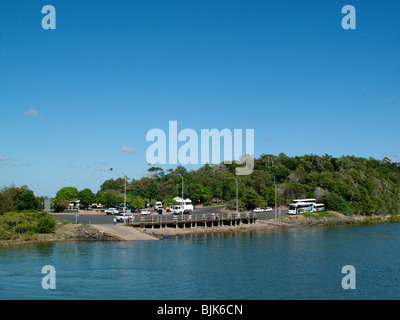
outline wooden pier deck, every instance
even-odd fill
[[[201,226],[206,227],[210,227],[226,225],[231,225],[251,224],[256,223],[258,218],[256,214],[252,213],[220,213],[214,214],[195,214],[173,215],[156,215],[135,217],[134,221],[126,221],[126,224],[136,227],[149,228],[165,228],[169,227],[180,228],[189,228]]]

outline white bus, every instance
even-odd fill
[[[288,213],[289,214],[295,215],[299,213],[309,212],[313,212],[314,208],[314,204],[313,203],[297,202],[295,203],[293,203],[289,204]]]
[[[314,204],[314,212],[326,211],[325,210],[324,204],[320,203],[316,204]]]
[[[314,204],[316,203],[316,199],[295,199],[294,198],[293,203],[314,203]]]

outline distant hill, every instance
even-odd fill
[[[127,186],[128,198],[133,201],[138,198],[151,202],[158,200],[169,202],[173,197],[181,195],[181,177],[176,174],[181,174],[184,178],[184,197],[192,199],[195,204],[202,203],[208,203],[217,199],[223,202],[227,202],[229,207],[234,208],[236,192],[235,180],[225,178],[230,177],[237,178],[239,187],[239,204],[241,209],[251,209],[258,206],[273,206],[275,201],[274,184],[274,174],[276,179],[277,200],[279,205],[286,205],[296,198],[316,198],[318,202],[322,202],[326,204],[327,209],[338,211],[344,214],[358,214],[362,215],[381,214],[400,214],[400,163],[393,163],[388,157],[381,160],[360,158],[353,156],[344,156],[337,158],[327,155],[322,156],[310,155],[291,157],[282,154],[276,155],[263,155],[256,159],[253,174],[246,176],[235,176],[234,171],[238,164],[205,165],[197,170],[188,172],[184,167],[179,166],[174,170],[170,169],[165,172],[162,168],[155,167],[149,168],[147,177],[137,180],[132,180]],[[99,193],[115,192],[119,194],[123,193],[123,179],[110,180],[104,182]]]

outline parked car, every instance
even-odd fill
[[[140,213],[143,215],[150,215],[151,213],[151,211],[147,209],[144,209],[140,210]]]
[[[106,210],[105,209],[105,213],[108,215],[115,215],[120,213],[118,209],[114,208],[110,208]]]
[[[189,204],[185,205],[176,205],[172,206],[171,211],[172,212],[175,214],[190,214],[194,210],[193,205]]]
[[[253,212],[260,213],[264,211],[264,210],[258,207],[256,208],[255,209],[254,207]]]
[[[117,222],[123,222],[127,220],[128,218],[132,219],[133,217],[134,216],[130,213],[121,213],[117,215],[116,214],[115,218]]]
[[[162,207],[162,202],[161,201],[157,201],[156,203],[155,201],[155,210],[157,210],[162,209],[163,205]]]
[[[272,211],[272,208],[271,207],[267,207],[263,210],[266,212],[268,212]]]

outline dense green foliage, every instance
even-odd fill
[[[58,191],[56,195],[56,199],[63,199],[72,201],[78,199],[79,195],[77,188],[73,187],[64,187]]]
[[[179,166],[174,170],[170,169],[165,172],[160,168],[154,166],[148,170],[148,175],[139,180],[133,180],[127,184],[128,203],[138,197],[153,202],[158,200],[165,201],[176,196],[181,196],[181,178],[178,174],[184,175],[184,197],[192,199],[194,204],[201,203],[207,203],[217,199],[227,203],[231,208],[235,208],[235,196],[236,192],[235,181],[226,177],[237,177],[239,188],[239,209],[251,209],[257,206],[273,206],[275,201],[274,174],[276,179],[277,201],[279,205],[285,205],[297,198],[316,198],[318,202],[325,203],[327,209],[337,211],[347,215],[352,214],[370,215],[375,214],[400,214],[400,163],[392,163],[387,157],[382,160],[360,158],[352,156],[345,156],[337,158],[327,155],[323,156],[311,155],[292,157],[281,154],[277,156],[271,155],[263,155],[255,161],[255,165],[253,173],[247,176],[234,176],[236,164],[205,165],[197,170],[188,172],[184,167]],[[119,202],[124,190],[124,180],[120,178],[115,180],[111,179],[104,182],[98,195],[111,191],[115,196],[120,195]]]
[[[54,232],[56,225],[54,217],[48,213],[44,212],[28,212],[24,213],[14,212],[8,212],[0,216],[0,240],[4,240],[15,239],[22,235],[28,236],[37,233],[49,233]]]
[[[19,211],[37,209],[40,201],[39,199],[35,197],[33,191],[29,190],[27,186],[18,187],[12,186],[7,187],[3,187],[0,192],[0,214],[11,211]]]
[[[150,167],[146,176],[140,179],[127,182],[127,205],[137,208],[142,208],[148,203],[159,201],[169,205],[174,204],[173,198],[181,195],[182,180],[180,174],[184,179],[184,197],[192,199],[193,204],[217,202],[226,202],[230,208],[235,209],[236,187],[234,177],[238,182],[239,210],[250,209],[259,206],[274,206],[275,198],[274,177],[276,182],[277,205],[287,205],[295,198],[315,198],[319,202],[325,203],[327,209],[337,211],[347,215],[354,214],[366,215],[379,214],[400,214],[400,163],[393,163],[387,157],[382,160],[360,158],[352,156],[344,156],[337,158],[327,155],[321,156],[309,155],[290,157],[280,153],[278,156],[264,154],[254,161],[254,171],[249,176],[235,176],[236,164],[205,165],[196,170],[188,171],[182,166],[164,171],[161,167]],[[58,211],[63,211],[72,200],[80,200],[82,206],[87,207],[92,203],[100,203],[107,206],[124,203],[124,178],[105,180],[96,195],[89,189],[84,189],[79,192],[75,187],[65,187],[59,190],[51,205]],[[35,198],[32,192],[25,186],[20,188],[12,187],[4,187],[0,193],[0,213],[35,209],[42,205],[43,199]]]

